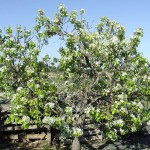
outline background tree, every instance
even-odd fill
[[[52,69],[53,69],[53,65],[51,65],[51,61],[48,55],[47,55],[39,61],[39,55],[42,48],[47,42],[46,37],[41,33],[35,29],[29,30],[20,26],[16,26],[16,31],[13,31],[11,27],[6,28],[4,34],[0,33],[1,40],[0,47],[0,63],[1,65],[0,70],[1,70],[0,74],[1,88],[5,95],[7,99],[9,99],[11,103],[11,113],[7,121],[10,122],[21,123],[24,128],[28,128],[29,124],[36,124],[39,126],[43,125],[42,119],[46,114],[50,115],[51,114],[55,114],[54,106],[57,105],[57,101],[55,101],[57,98],[57,89],[50,74]]]

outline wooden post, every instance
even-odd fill
[[[2,109],[0,105],[0,144],[2,140],[1,139],[2,135],[1,137],[1,131],[2,123],[1,118],[2,120],[1,115],[1,113]]]
[[[51,136],[51,127],[48,125],[46,125],[47,131],[47,140],[46,140],[49,145],[50,147],[52,142],[51,139],[52,141]]]

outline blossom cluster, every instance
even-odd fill
[[[30,117],[28,116],[23,116],[22,119],[22,121],[26,123],[27,124],[31,123],[30,122]]]
[[[55,103],[51,102],[48,103],[47,102],[45,106],[51,108],[52,110],[55,106]]]
[[[66,107],[65,110],[66,114],[72,114],[73,108],[71,107]]]
[[[117,126],[122,127],[124,125],[124,121],[121,119],[117,119],[119,120],[114,120],[113,123],[114,126]]]
[[[73,136],[79,137],[80,136],[83,134],[83,130],[80,128],[74,127],[73,130]]]
[[[57,118],[53,117],[46,116],[45,118],[44,116],[43,123],[47,124],[52,125],[55,123],[56,119]]]

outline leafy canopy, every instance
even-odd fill
[[[11,102],[11,114],[8,120],[17,123],[22,123],[24,127],[28,127],[30,123],[35,123],[39,125],[47,124],[61,130],[61,137],[66,138],[69,136],[80,137],[83,133],[83,127],[87,117],[94,122],[95,127],[99,126],[106,136],[115,141],[119,135],[124,135],[128,133],[137,131],[145,121],[150,120],[144,108],[143,101],[149,100],[150,88],[150,78],[149,63],[137,50],[140,40],[143,35],[143,30],[140,28],[135,31],[130,39],[126,38],[125,33],[125,27],[114,21],[112,21],[105,17],[101,18],[94,31],[90,29],[84,17],[85,11],[82,9],[79,13],[75,11],[68,12],[67,8],[62,3],[51,21],[42,10],[39,10],[36,19],[36,24],[31,31],[17,25],[15,34],[10,26],[7,28],[4,35],[0,34],[0,52],[1,74],[0,72],[1,88]],[[60,57],[57,62],[57,68],[53,66],[53,63],[49,63],[49,57],[47,54],[40,62],[38,59],[42,46],[48,44],[48,40],[54,36],[58,36],[64,42],[64,46],[59,49]],[[60,91],[64,96],[64,101],[60,101]]]

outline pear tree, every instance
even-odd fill
[[[95,28],[91,28],[84,17],[85,10],[81,9],[80,12],[74,11],[69,12],[62,3],[58,8],[58,12],[55,14],[53,19],[49,19],[42,10],[39,10],[36,19],[36,25],[30,30],[17,26],[14,32],[11,27],[6,28],[5,32],[0,34],[0,72],[1,89],[5,94],[7,98],[11,100],[11,113],[7,121],[10,122],[21,123],[26,129],[32,123],[36,124],[40,126],[47,124],[60,131],[60,139],[65,139],[69,137],[73,137],[72,150],[81,149],[80,140],[83,135],[83,129],[87,117],[93,122],[95,128],[100,127],[103,134],[108,139],[115,140],[121,136],[135,132],[139,130],[143,123],[150,119],[148,113],[144,108],[144,101],[149,100],[150,90],[150,78],[149,61],[138,52],[138,46],[144,31],[140,28],[136,29],[130,39],[125,36],[126,31],[125,27],[115,21],[102,17]],[[59,50],[60,58],[54,59],[54,63],[47,54],[40,62],[38,59],[44,45],[47,45],[53,36],[64,42]],[[60,98],[60,93],[64,94],[63,98]]]
[[[55,32],[65,44],[60,49],[60,56],[58,68],[60,71],[60,79],[64,81],[65,86],[61,89],[66,93],[64,115],[62,116],[64,119],[63,126],[66,133],[72,134],[75,138],[73,143],[80,143],[80,138],[83,133],[83,126],[86,121],[86,117],[89,117],[95,123],[95,127],[99,126],[106,137],[115,141],[121,135],[129,134],[131,132],[135,132],[140,129],[142,123],[150,119],[145,111],[143,102],[149,99],[150,76],[149,63],[137,50],[140,42],[140,39],[143,35],[143,30],[140,28],[136,29],[132,37],[128,39],[125,35],[126,31],[125,27],[115,21],[112,21],[105,17],[101,18],[94,31],[89,26],[88,22],[85,20],[84,15],[85,12],[82,8],[79,13],[75,11],[68,12],[67,8],[63,4],[59,6],[59,10],[55,15],[50,27],[45,26],[44,31],[51,37]],[[65,27],[69,27],[68,31]]]

